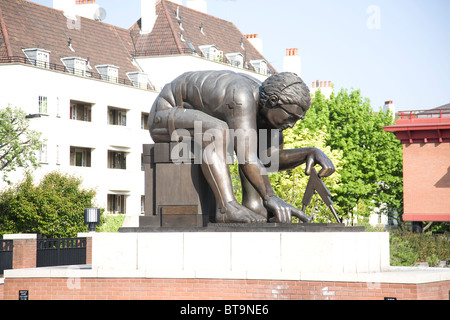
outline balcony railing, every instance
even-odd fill
[[[404,111],[400,111],[398,114],[399,118],[395,124],[402,124],[425,123],[437,123],[450,122],[450,108],[444,108],[442,109],[422,110]]]
[[[271,69],[265,69],[265,70],[257,68],[252,69],[248,67],[244,67],[244,65],[240,63],[234,63],[224,56],[219,58],[213,55],[206,55],[199,51],[194,51],[188,48],[182,48],[181,53],[186,55],[192,54],[192,55],[204,58],[212,61],[229,65],[243,69],[249,70],[258,73],[266,75],[272,75]],[[136,51],[134,55],[135,58],[154,56],[176,55],[180,54],[180,51],[176,50],[169,50],[161,51],[157,49],[153,49],[155,50]]]
[[[10,56],[8,57],[0,57],[0,64],[22,64],[29,65],[44,69],[61,72],[73,74],[82,77],[100,80],[107,82],[129,86],[142,89],[142,85],[139,84],[128,79],[119,78],[115,77],[111,77],[99,74],[99,73],[72,68],[67,68],[66,66],[53,63],[49,63],[18,56]],[[147,90],[155,91],[155,88],[149,84],[147,84]]]
[[[450,117],[450,108],[448,109],[441,109],[423,110],[407,111],[403,111],[399,112],[399,115],[401,119],[408,119],[429,118],[439,118]]]

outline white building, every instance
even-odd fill
[[[311,95],[315,95],[315,92],[319,90],[325,97],[325,99],[329,99],[334,90],[334,89],[333,85],[331,81],[321,81],[317,80],[313,82],[312,81],[312,85],[310,89]]]
[[[133,55],[143,70],[147,72],[156,88],[160,88],[184,72],[195,70],[230,70],[247,73],[263,81],[272,73],[276,72],[262,54],[262,41],[255,35],[244,35],[231,23],[206,14],[206,0],[193,0],[187,2],[188,7],[182,6],[178,2],[158,1],[155,6],[155,0],[142,0],[141,19],[130,29],[131,37],[134,47]]]
[[[284,58],[283,64],[283,68],[285,72],[291,72],[296,74],[300,77],[302,76],[301,73],[302,72],[301,65],[301,57],[300,59],[298,48],[288,48],[290,49],[286,49],[286,55]]]
[[[144,12],[141,19],[129,31],[101,22],[94,13],[99,9],[94,0],[85,1],[55,0],[58,10],[22,0],[0,0],[0,108],[9,104],[22,108],[26,113],[43,115],[43,117],[30,120],[32,128],[43,133],[46,143],[38,156],[42,167],[34,172],[37,180],[50,171],[58,170],[81,176],[85,186],[97,190],[96,204],[111,214],[127,214],[125,226],[138,226],[138,216],[143,212],[145,186],[142,168],[142,145],[152,142],[147,129],[148,114],[160,88],[184,72],[195,70],[233,70],[246,73],[262,80],[275,71],[262,55],[234,25],[206,14],[206,2],[202,0],[188,1],[192,9],[173,2],[142,0]],[[23,178],[23,171],[19,170],[11,176],[13,182]]]

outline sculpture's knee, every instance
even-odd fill
[[[203,141],[208,143],[213,142],[220,144],[226,144],[229,134],[229,129],[228,124],[220,120],[218,120],[213,123],[208,124],[204,129],[203,134]]]

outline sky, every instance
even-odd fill
[[[316,80],[333,82],[336,92],[342,89],[353,90],[360,89],[362,96],[369,99],[373,109],[377,111],[388,100],[393,101],[398,111],[405,110],[426,110],[450,103],[450,18],[450,0],[278,0],[274,1],[240,0],[208,0],[208,14],[232,22],[244,34],[258,34],[263,42],[263,55],[279,72],[283,71],[283,60],[287,48],[298,48],[302,63],[302,79],[309,85]],[[104,22],[128,29],[140,18],[140,0],[98,0],[95,2],[105,9],[106,15]],[[33,2],[52,7],[52,0],[31,0]],[[185,6],[187,0],[182,0]]]

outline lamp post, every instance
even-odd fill
[[[87,224],[89,228],[89,232],[95,232],[96,225],[98,225],[100,221],[100,209],[96,208],[88,208],[84,210],[84,222],[86,226]]]

